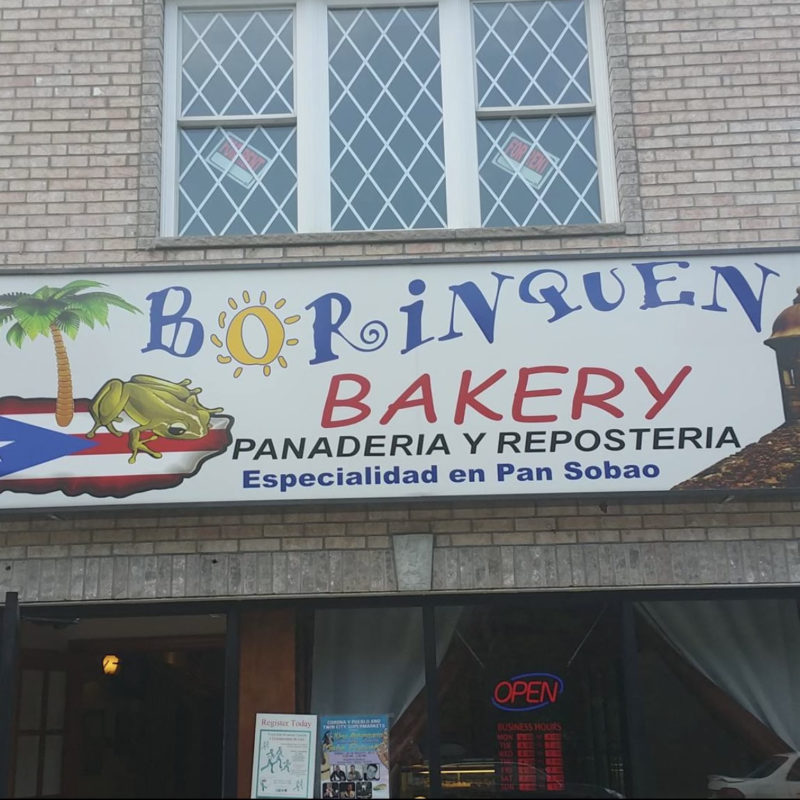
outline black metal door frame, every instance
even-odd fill
[[[19,647],[19,611],[18,596],[16,592],[6,592],[2,618],[2,628],[0,632],[0,798],[12,797],[11,777],[14,736],[14,724],[16,705]]]

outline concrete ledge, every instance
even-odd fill
[[[22,603],[45,603],[239,597],[265,597],[397,594],[427,592],[531,591],[535,590],[734,586],[783,586],[800,582],[800,540],[696,541],[592,544],[510,545],[435,548],[430,534],[393,535],[391,549],[187,554],[86,556],[0,559],[0,597],[7,591],[18,591]]]
[[[467,240],[486,241],[500,239],[515,239],[619,235],[626,233],[626,226],[622,223],[559,225],[501,228],[437,229],[390,231],[363,231],[261,235],[161,237],[140,240],[139,246],[144,249],[154,250],[245,247],[272,247],[314,245],[405,243],[413,243],[431,241],[462,241]]]

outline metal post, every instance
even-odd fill
[[[436,647],[435,610],[432,605],[428,604],[422,607],[427,711],[427,734],[428,744],[427,751],[429,771],[429,798],[438,798],[442,797],[440,743],[441,735],[438,690],[438,669]]]
[[[226,623],[223,729],[222,776],[221,797],[226,798],[237,798],[238,767],[239,670],[240,666],[240,610],[236,606],[228,609]]]
[[[11,796],[11,783],[12,753],[14,738],[14,724],[17,688],[17,680],[19,636],[19,613],[18,596],[16,592],[6,592],[0,636],[0,798],[7,798]]]

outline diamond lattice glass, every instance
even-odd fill
[[[477,124],[480,194],[482,225],[489,227],[593,223],[601,221],[601,211],[597,172],[594,117],[589,116],[553,116],[544,118],[479,120]]]
[[[529,0],[515,3],[481,2],[473,4],[473,17],[479,108],[553,105],[591,102],[590,72],[583,0]]]
[[[446,226],[445,188],[438,20],[436,7],[415,6],[405,8],[335,9],[328,13],[332,229],[353,230],[435,228]]]
[[[297,230],[296,172],[296,138],[294,127],[186,129],[180,132],[179,195],[178,219],[180,235],[222,235],[280,233],[293,232]]]
[[[290,9],[274,9],[262,11],[194,12],[183,14],[181,21],[181,114],[188,117],[206,116],[258,115],[293,113],[293,17]]]

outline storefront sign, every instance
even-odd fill
[[[563,730],[561,722],[498,722],[496,726],[497,750],[500,767],[499,785],[502,791],[524,792],[551,791],[563,792],[565,788],[565,779],[563,749]]]
[[[321,759],[320,778],[322,798],[357,798],[361,800],[389,797],[389,723],[386,715],[359,717],[348,716],[336,717],[322,717],[320,721],[321,743]]]
[[[539,709],[556,703],[563,692],[564,684],[561,678],[547,673],[528,673],[515,676],[507,680],[498,681],[494,688],[492,702],[495,707],[503,711],[524,712]]]
[[[251,793],[251,798],[307,798],[312,796],[316,747],[316,715],[256,714],[256,720]]]
[[[791,306],[800,275],[796,253],[731,253],[712,256],[629,255],[565,260],[337,267],[114,272],[99,275],[4,274],[0,280],[0,508],[73,508],[123,502],[144,505],[534,494],[626,493],[692,489],[769,489],[800,486],[798,470],[780,454],[800,448],[800,426],[782,424],[799,418],[800,306]]]
[[[500,678],[489,681],[491,709],[495,722],[496,751],[498,764],[498,780],[500,791],[529,792],[565,791],[565,768],[563,750],[562,697],[565,686],[563,679],[553,672],[520,672],[510,677],[500,671]],[[498,675],[496,668],[490,668],[489,675]]]

